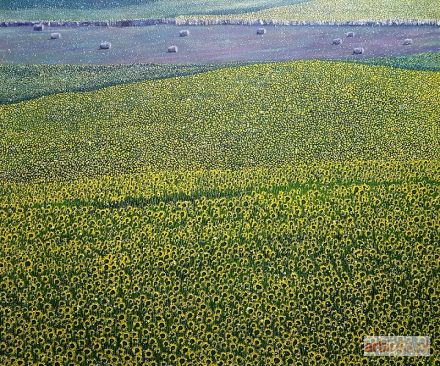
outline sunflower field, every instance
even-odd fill
[[[440,106],[439,73],[335,62],[301,61],[227,68],[201,74],[116,86],[90,92],[58,94],[0,107],[0,319],[0,365],[420,365],[439,365],[440,221]],[[363,357],[363,337],[375,335],[418,335],[431,337],[431,356],[416,358]]]
[[[245,61],[236,63],[188,65],[184,64],[179,65],[169,64],[131,64],[109,65],[76,65],[42,64],[38,65],[0,64],[0,82],[2,86],[0,90],[0,104],[12,103],[58,93],[80,91],[90,91],[113,85],[117,85],[141,81],[183,76],[210,71],[218,69],[246,65]],[[384,57],[344,60],[360,63],[389,66],[406,69],[433,71],[440,71],[440,52],[428,52],[404,56]]]
[[[389,160],[436,160],[440,158],[439,95],[440,73],[432,71],[426,72],[339,62],[311,61],[299,61],[232,67],[184,77],[176,77],[115,86],[90,92],[57,94],[24,102],[0,106],[0,148],[4,155],[0,162],[0,178],[19,182],[66,179],[140,171],[147,167],[158,170],[231,169],[262,166],[271,167],[306,161]]]

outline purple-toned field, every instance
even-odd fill
[[[183,28],[172,25],[155,25],[157,26],[117,28],[95,27],[71,28],[47,28],[41,32],[35,31],[30,27],[0,28],[0,63],[43,64],[96,64],[131,63],[218,63],[244,61],[270,61],[300,59],[342,59],[359,57],[395,56],[440,50],[440,27],[423,26],[419,27],[411,26],[377,27],[365,26],[348,27],[334,26],[267,26],[265,35],[257,35],[257,26],[189,26],[190,33],[189,37],[179,37],[179,31]],[[99,44],[104,41],[111,42],[112,46],[110,50],[99,50]],[[61,32],[62,39],[50,40],[50,32]],[[353,55],[353,48],[364,48],[364,55]],[[178,48],[178,53],[168,53],[167,48],[175,44]],[[342,38],[342,45],[331,45],[334,38]],[[414,42],[410,45],[402,44],[406,38],[411,38]],[[351,31],[355,33],[354,38],[347,38],[346,33]]]

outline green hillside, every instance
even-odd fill
[[[163,64],[97,65],[29,65],[0,64],[0,83],[2,87],[0,91],[0,104],[15,102],[62,92],[83,91],[93,90],[108,86],[145,80],[149,80],[194,74],[220,68],[225,65],[167,65]]]
[[[359,59],[354,61],[354,62],[367,64],[372,65],[380,65],[399,68],[406,69],[415,70],[436,71],[440,71],[440,52],[431,52],[427,53],[424,53],[406,56],[380,57]]]

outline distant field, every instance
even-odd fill
[[[0,83],[2,87],[0,91],[0,104],[10,103],[57,93],[77,91],[89,91],[108,86],[139,81],[172,77],[210,71],[215,69],[241,65],[240,64],[188,65],[134,64],[134,65],[11,65],[0,65]],[[369,58],[352,61],[353,62],[394,67],[406,69],[432,71],[440,71],[440,53],[426,53],[414,55],[397,57]]]
[[[169,17],[196,15],[219,15],[255,19],[255,18],[312,21],[375,20],[398,19],[440,19],[440,0],[337,0],[333,1],[321,0],[311,0],[307,1],[297,0],[243,0],[235,1],[199,0],[188,2],[180,0],[144,0],[106,1],[66,0],[62,1],[48,0],[43,1],[29,0],[0,0],[0,20],[100,20],[146,18]]]
[[[440,20],[440,0],[360,0],[356,1],[350,0],[336,0],[332,1],[324,0],[311,0],[306,2],[297,4],[280,7],[275,7],[260,11],[242,15],[235,17],[249,19],[270,19],[287,20],[310,21],[334,21],[363,20],[414,19],[433,19]]]
[[[51,179],[128,172],[150,165],[160,169],[237,168],[257,165],[274,166],[298,161],[368,159],[440,159],[438,116],[440,112],[439,91],[440,73],[402,70],[394,68],[321,61],[301,61],[229,68],[191,76],[157,80],[111,87],[92,92],[59,94],[17,104],[0,107],[3,158],[0,163],[0,176],[13,180]]]
[[[179,15],[198,14],[233,14],[256,11],[275,6],[280,6],[293,4],[303,0],[219,0],[197,0],[188,2],[181,0],[134,0],[108,1],[66,0],[62,1],[50,0],[37,1],[33,0],[0,0],[0,20],[102,20],[148,18],[175,17]]]

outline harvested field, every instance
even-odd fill
[[[362,47],[368,50],[368,54],[363,57],[375,57],[409,55],[424,52],[435,52],[440,50],[440,27],[381,27],[361,26],[357,27],[307,26],[277,26],[267,27],[267,32],[264,37],[255,37],[258,26],[190,26],[191,37],[179,37],[180,27],[171,25],[154,25],[156,26],[120,28],[92,27],[63,28],[63,38],[58,42],[52,42],[48,40],[50,32],[57,28],[47,29],[41,32],[34,32],[31,27],[0,28],[0,63],[76,64],[157,63],[172,63],[195,64],[234,62],[253,62],[319,58],[320,59],[351,59],[353,48]],[[112,44],[112,49],[108,52],[97,52],[96,45],[104,39]],[[346,39],[340,47],[332,47],[331,42],[338,37]],[[167,51],[168,45],[176,45],[180,52],[171,56]],[[410,47],[404,47],[404,39],[414,39],[414,44]],[[357,35],[352,38],[344,38],[347,32],[353,32]]]

